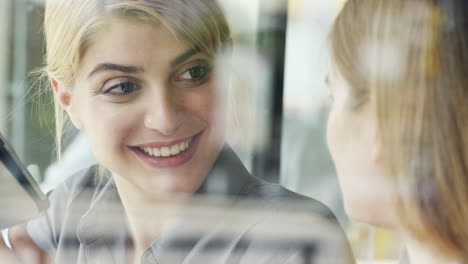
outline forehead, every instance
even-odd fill
[[[160,23],[145,23],[124,19],[111,19],[97,33],[88,46],[81,61],[80,70],[80,75],[84,72],[89,72],[96,64],[103,63],[115,63],[127,65],[138,65],[142,67],[158,64],[163,64],[168,62],[176,56],[190,48],[187,43],[173,34],[165,27]]]

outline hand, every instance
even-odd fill
[[[3,236],[0,236],[0,259],[5,263],[19,264],[20,263],[16,257],[14,255],[11,249],[9,248],[8,247],[3,239]]]
[[[11,227],[8,234],[10,242],[12,247],[12,251],[15,257],[17,262],[13,262],[11,263],[44,264],[51,263],[46,252],[39,248],[30,237],[26,229],[26,225],[16,225],[18,226]]]

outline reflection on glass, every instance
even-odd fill
[[[275,65],[256,51],[256,26],[231,31],[221,6],[214,0],[173,1],[139,0],[135,1],[53,0],[46,2],[44,19],[45,49],[44,68],[36,72],[45,78],[37,80],[32,76],[31,87],[52,95],[55,103],[55,113],[45,108],[46,122],[55,119],[57,155],[80,164],[97,163],[77,172],[73,162],[59,163],[47,171],[46,176],[55,170],[55,184],[47,177],[44,188],[56,187],[48,194],[51,205],[46,213],[22,226],[11,229],[11,241],[23,261],[42,259],[45,251],[54,262],[145,263],[339,263],[354,263],[347,240],[334,214],[323,204],[257,178],[248,171],[233,149],[237,149],[249,166],[251,155],[268,142],[270,103],[269,78],[278,77],[267,69]],[[78,132],[75,137],[66,138],[69,127]],[[26,164],[40,154],[32,152],[26,158]],[[50,159],[53,145],[50,141],[46,149]],[[244,8],[250,8],[251,1]]]

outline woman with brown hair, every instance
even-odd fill
[[[332,68],[328,78],[328,84],[333,96],[333,104],[328,125],[328,141],[344,194],[346,210],[352,218],[375,225],[393,228],[403,235],[410,263],[468,263],[468,44],[468,3],[464,0],[349,0],[337,18],[331,34]]]

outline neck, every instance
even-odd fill
[[[126,214],[130,232],[133,242],[135,254],[143,253],[146,249],[150,247],[153,241],[159,237],[161,233],[174,223],[175,219],[180,215],[184,206],[188,200],[187,196],[157,198],[149,196],[136,186],[119,176],[114,176],[115,183]]]
[[[422,263],[429,264],[456,264],[461,263],[457,259],[448,257],[441,254],[432,248],[420,241],[410,236],[406,236],[404,239],[408,255],[409,263],[412,264]]]

